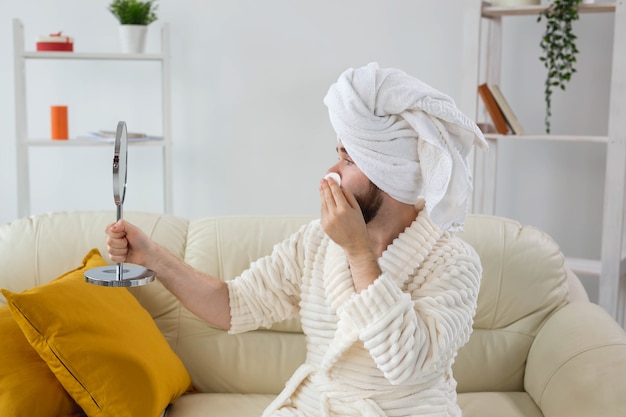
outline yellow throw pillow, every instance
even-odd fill
[[[1,306],[0,311],[0,416],[25,417],[34,417],[83,416],[83,412],[61,385],[45,363],[31,346],[14,320],[8,306]]]
[[[84,271],[106,264],[96,248],[87,254],[81,267],[65,274],[54,281],[19,294],[1,290],[8,302],[13,317],[32,346],[46,363],[66,390],[90,417],[156,417],[191,386],[190,377],[183,364],[171,348],[148,313],[127,289],[96,286],[84,282]]]

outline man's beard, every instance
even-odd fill
[[[355,194],[355,198],[359,205],[365,222],[367,224],[373,220],[376,216],[383,202],[382,191],[374,184],[370,180],[369,187],[366,193],[362,194]]]

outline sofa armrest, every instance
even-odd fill
[[[538,333],[528,355],[525,378],[525,388],[546,417],[586,417],[590,416],[617,417],[626,416],[626,333],[602,308],[595,304],[587,302],[574,302],[566,305],[548,318]]]
[[[570,302],[590,302],[589,297],[579,277],[575,275],[573,271],[567,268],[567,279],[566,283]]]

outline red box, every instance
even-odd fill
[[[37,38],[36,49],[38,51],[62,51],[73,52],[73,38],[66,36],[62,36],[60,32],[56,34],[51,34],[48,36],[41,36]]]

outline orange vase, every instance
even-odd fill
[[[68,110],[67,106],[57,105],[51,107],[51,138],[55,140],[66,140],[69,138],[68,131]]]

